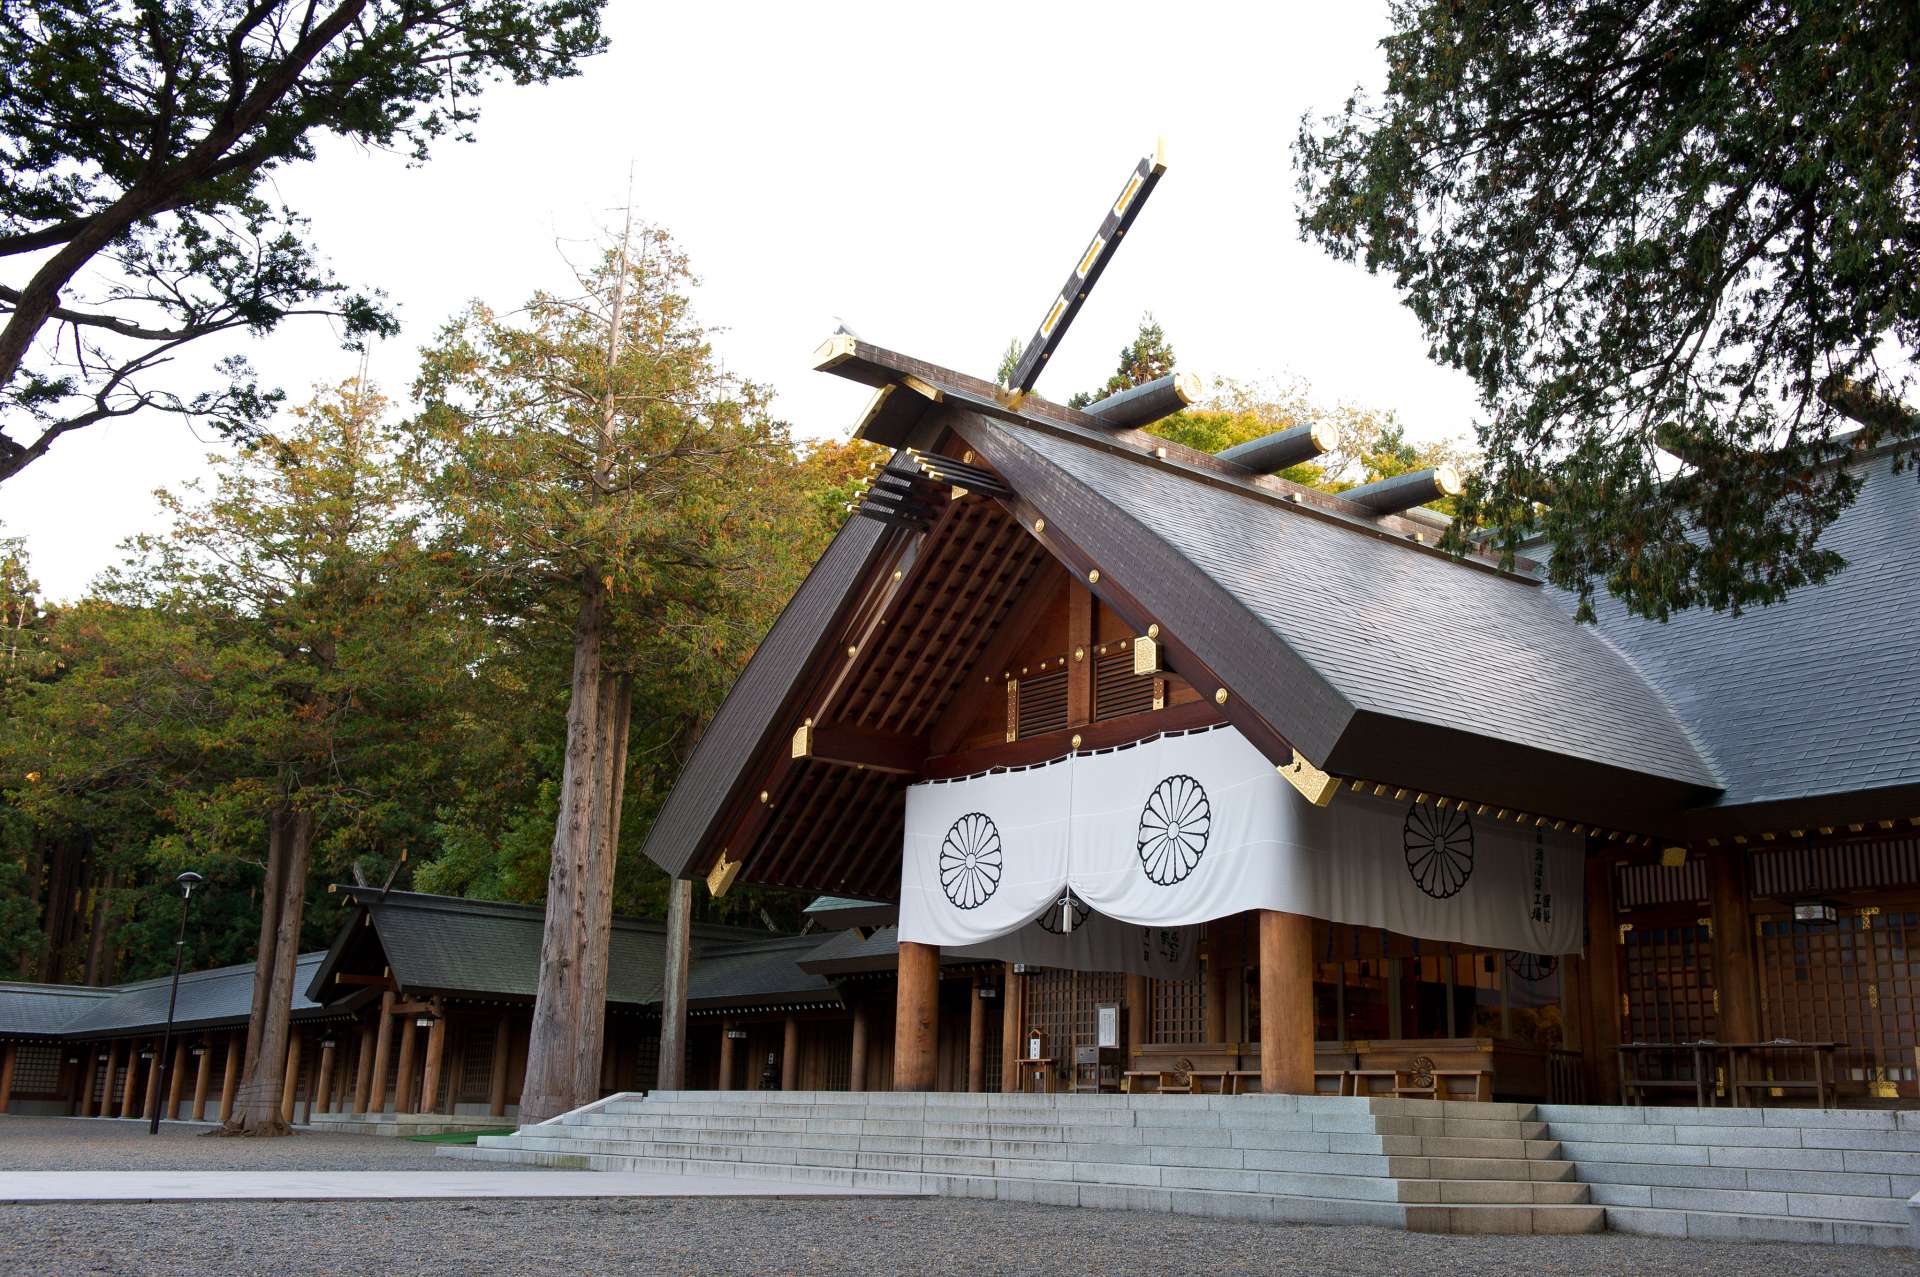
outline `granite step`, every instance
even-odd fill
[[[1914,1245],[1912,1226],[1907,1222],[1896,1223],[1771,1214],[1688,1210],[1604,1205],[1608,1229],[1625,1233],[1724,1241],[1768,1241],[1798,1243],[1867,1245],[1885,1248],[1905,1248]]]

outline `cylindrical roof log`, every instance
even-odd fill
[[[1439,499],[1458,495],[1463,489],[1459,474],[1449,464],[1382,479],[1340,493],[1341,498],[1358,504],[1377,514],[1395,513]]]
[[[1243,466],[1256,473],[1271,474],[1312,459],[1339,446],[1338,428],[1329,422],[1316,422],[1272,433],[1257,439],[1225,449],[1216,454],[1219,458]]]
[[[1119,428],[1138,428],[1175,414],[1196,401],[1202,393],[1201,381],[1195,374],[1175,372],[1139,386],[1115,393],[1085,406],[1081,411],[1099,419],[1101,424]]]

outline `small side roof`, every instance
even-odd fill
[[[174,1020],[175,1028],[208,1028],[244,1024],[250,1015],[255,966],[250,963],[182,974]],[[159,1030],[166,1024],[171,975],[118,987],[111,997],[94,1003],[86,1013],[64,1026],[67,1034],[77,1037],[98,1037]],[[326,1015],[328,1009],[307,996],[305,990],[325,955],[316,951],[297,958],[291,1014],[298,1020]]]
[[[102,987],[0,982],[0,1036],[14,1037],[53,1036],[61,1034],[75,1021],[116,995],[117,990]]]
[[[691,963],[688,997],[691,1006],[761,1005],[771,1001],[838,1003],[839,998],[832,985],[821,976],[803,968],[800,961],[820,947],[817,935],[748,943],[717,945]]]
[[[356,887],[343,887],[338,889],[367,911],[395,981],[403,991],[532,999],[537,992],[544,919],[544,907]],[[614,918],[608,957],[608,1003],[635,1006],[653,1004],[660,1000],[664,979],[665,923],[657,919]],[[696,923],[692,939],[697,958],[714,945],[766,940],[765,931]],[[346,923],[322,965],[315,967],[308,995],[325,990],[353,941],[357,916]]]

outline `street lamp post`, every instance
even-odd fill
[[[190,870],[179,874],[175,882],[182,890],[182,910],[176,942],[176,951],[165,1031],[163,1037],[160,1079],[150,1125],[150,1134],[158,1134],[172,1067],[171,1038],[184,951],[185,935],[191,898],[195,887],[203,881],[202,876]]]

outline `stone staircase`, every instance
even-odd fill
[[[1592,1202],[1605,1208],[1608,1228],[1625,1232],[1721,1239],[1855,1243],[1894,1247],[1913,1245],[1906,1200],[1920,1189],[1920,1112],[1873,1110],[1642,1108],[1542,1105],[1536,1111],[1590,1190]]]
[[[482,1137],[477,1146],[440,1148],[440,1155],[579,1168],[752,1178],[1103,1208],[1141,1209],[1274,1222],[1378,1225],[1434,1233],[1569,1233],[1601,1231],[1605,1216],[1527,1105],[1294,1096],[999,1095],[812,1092],[659,1092],[616,1096],[508,1136]]]

